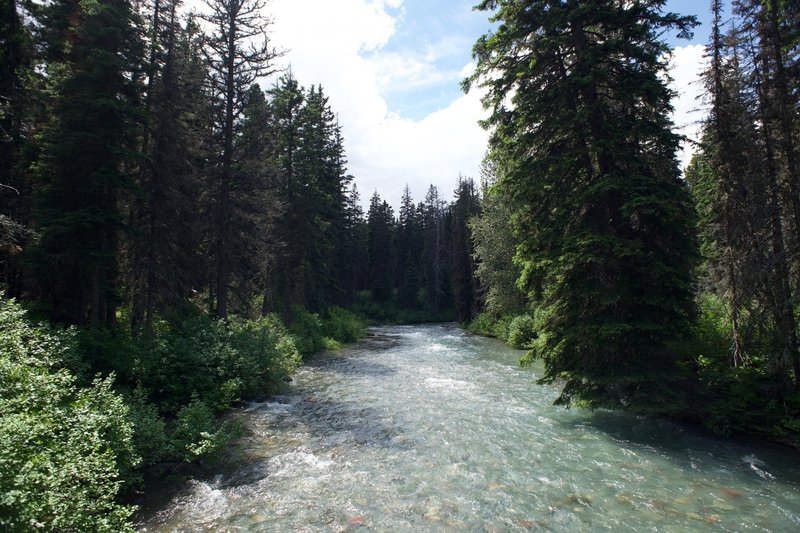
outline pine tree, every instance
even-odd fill
[[[510,200],[503,196],[503,190],[498,187],[487,186],[483,196],[480,215],[472,219],[470,226],[474,241],[474,255],[476,266],[475,274],[480,283],[486,311],[496,317],[517,312],[525,308],[526,301],[525,295],[516,284],[522,272],[514,260],[518,240],[514,234],[511,222],[512,214],[514,210]]]
[[[386,201],[381,199],[376,191],[371,198],[367,217],[368,237],[368,287],[375,301],[381,303],[386,303],[391,301],[393,295],[394,257],[393,229],[394,223],[394,217],[392,209]]]
[[[398,224],[396,229],[397,267],[395,284],[398,290],[398,304],[402,307],[413,310],[417,305],[417,298],[420,287],[420,266],[422,250],[422,222],[417,207],[412,200],[410,188],[406,184],[401,201]]]
[[[235,170],[235,185],[232,189],[232,198],[234,221],[237,232],[231,244],[239,260],[232,272],[240,309],[246,310],[253,293],[266,294],[267,286],[275,282],[273,277],[283,242],[276,229],[280,218],[285,215],[285,206],[281,197],[281,186],[276,157],[276,137],[271,106],[261,88],[256,84],[251,87],[246,101],[241,135],[237,142],[237,149],[240,155]]]
[[[214,203],[213,210],[214,227],[213,250],[216,271],[213,289],[216,300],[215,310],[218,317],[226,318],[228,314],[228,293],[231,271],[237,259],[228,245],[234,233],[231,197],[233,174],[236,159],[235,142],[243,111],[247,90],[255,80],[272,72],[272,61],[279,55],[270,44],[267,34],[269,20],[263,18],[264,1],[260,0],[206,0],[210,13],[200,17],[213,28],[206,40],[206,55],[215,106],[216,129],[218,145],[218,168],[213,178]]]
[[[159,0],[156,5],[159,14],[153,13],[156,42],[152,44],[148,74],[143,133],[140,142],[142,158],[138,171],[137,188],[129,213],[132,226],[127,243],[128,280],[131,303],[131,328],[135,335],[142,326],[151,335],[156,314],[181,305],[192,291],[202,286],[203,260],[200,255],[201,225],[198,213],[202,175],[202,162],[208,154],[203,132],[210,128],[208,99],[204,89],[206,70],[200,55],[201,46],[196,24],[191,20],[182,28],[177,16],[177,1]]]
[[[474,252],[472,234],[469,224],[470,220],[480,214],[480,202],[473,178],[460,178],[456,193],[456,200],[452,208],[452,233],[451,250],[452,286],[457,320],[461,323],[468,323],[476,316],[481,305],[478,279],[475,274],[476,268],[473,256]]]
[[[26,175],[25,168],[29,162],[25,155],[26,147],[31,144],[32,116],[36,105],[37,77],[34,70],[34,52],[32,36],[23,19],[25,12],[16,0],[7,0],[0,5],[0,283],[5,285],[7,294],[12,297],[21,297],[23,289],[23,272],[19,257],[30,236],[27,226],[30,221],[30,181]]]
[[[428,190],[422,206],[423,240],[422,265],[422,276],[426,299],[426,311],[435,315],[440,313],[449,307],[450,294],[449,236],[447,230],[447,212],[444,201],[440,197],[437,187],[431,185]]]
[[[300,256],[303,239],[302,229],[298,225],[300,217],[296,210],[296,206],[302,195],[298,166],[299,151],[302,140],[301,128],[302,124],[301,114],[305,100],[304,91],[294,76],[290,72],[281,76],[269,92],[276,139],[275,157],[278,168],[280,187],[280,197],[285,207],[285,216],[281,218],[277,229],[283,247],[278,257],[274,280],[269,295],[265,295],[265,301],[269,302],[270,310],[288,311],[297,301],[300,284],[299,270],[295,258]]]
[[[477,8],[496,11],[497,32],[479,39],[474,49],[478,70],[464,85],[479,82],[488,92],[484,102],[492,113],[486,124],[492,127],[491,145],[502,187],[517,208],[514,219],[522,239],[518,252],[525,284],[538,297],[540,335],[532,355],[545,361],[545,382],[565,381],[559,404],[580,400],[590,405],[620,406],[656,401],[655,389],[666,390],[679,373],[678,362],[669,344],[686,331],[693,314],[692,275],[696,254],[691,228],[692,209],[675,160],[679,137],[670,131],[670,91],[664,81],[668,48],[657,36],[673,27],[685,35],[695,21],[662,11],[664,1],[630,2],[485,1]]]
[[[56,98],[50,113],[52,118],[43,135],[42,155],[37,165],[38,188],[35,222],[40,235],[35,258],[42,295],[52,306],[53,319],[67,323],[100,325],[113,323],[119,301],[117,271],[117,242],[123,222],[119,206],[120,196],[131,187],[131,180],[124,170],[134,148],[133,135],[136,116],[136,91],[131,79],[140,62],[141,43],[129,2],[125,0],[111,0],[101,3],[83,3],[74,5],[74,11],[62,13],[67,19],[53,19],[56,29],[67,27],[65,38],[70,44],[64,50],[63,76],[56,80]]]
[[[367,290],[368,270],[368,235],[367,224],[360,202],[360,196],[356,185],[354,182],[350,188],[347,200],[346,214],[343,241],[338,250],[341,257],[342,267],[340,274],[340,284],[344,293],[344,303],[352,302],[357,292]]]

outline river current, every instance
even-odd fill
[[[602,411],[567,410],[551,405],[559,390],[534,383],[541,370],[519,368],[520,353],[494,340],[471,336],[449,324],[373,328],[368,339],[339,351],[315,356],[298,371],[286,395],[246,407],[239,415],[249,432],[236,446],[237,466],[227,473],[187,482],[176,495],[148,515],[139,526],[142,531],[284,532],[361,530],[395,532],[454,531],[800,531],[800,457],[785,449],[727,439],[715,439],[695,430],[659,420]]]

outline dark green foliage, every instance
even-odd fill
[[[483,196],[482,209],[480,215],[472,218],[470,223],[475,249],[474,255],[477,265],[475,274],[482,287],[486,310],[496,316],[519,312],[525,307],[526,300],[525,293],[516,285],[521,273],[519,265],[514,262],[518,240],[514,235],[511,220],[514,210],[509,199],[505,197],[499,187],[490,187]]]
[[[229,441],[241,434],[241,430],[235,422],[227,421],[220,424],[216,418],[214,410],[206,403],[194,396],[191,401],[178,412],[175,420],[171,443],[174,455],[183,461],[190,462],[203,458],[213,457],[221,451]]]
[[[353,177],[347,173],[341,128],[321,87],[313,86],[306,91],[290,73],[281,77],[270,92],[276,147],[275,155],[279,172],[280,196],[286,215],[276,224],[282,246],[276,262],[273,288],[266,293],[265,306],[287,314],[293,305],[298,305],[320,312],[329,306],[344,303],[365,281],[359,266],[364,264],[363,228],[357,192],[351,188],[349,199],[347,188]]]
[[[795,393],[783,394],[781,383],[775,381],[768,364],[769,358],[761,354],[769,354],[774,347],[774,338],[770,331],[754,332],[747,336],[746,343],[750,349],[748,365],[732,366],[730,329],[730,315],[723,300],[713,295],[704,295],[700,300],[700,311],[698,319],[684,345],[680,349],[694,356],[695,381],[688,390],[688,400],[681,416],[696,420],[712,432],[719,435],[747,435],[775,440],[797,447],[800,443],[800,397]],[[748,331],[760,318],[743,312],[741,318],[743,331]]]
[[[687,330],[693,313],[692,272],[696,256],[692,235],[692,209],[674,158],[679,138],[669,130],[670,93],[660,75],[665,68],[660,56],[670,50],[655,35],[669,28],[687,33],[694,20],[661,12],[662,2],[623,4],[615,2],[536,2],[484,1],[478,8],[496,10],[497,32],[480,39],[474,49],[479,69],[467,83],[478,82],[489,91],[483,102],[493,111],[486,124],[494,127],[490,145],[500,186],[515,205],[514,224],[522,240],[517,250],[526,288],[536,299],[538,337],[532,353],[545,362],[545,382],[564,381],[560,404],[579,400],[589,405],[623,406],[681,374],[678,363],[668,344]]]
[[[170,457],[171,453],[169,440],[167,435],[166,422],[162,417],[157,406],[149,402],[142,388],[137,388],[127,400],[129,415],[133,431],[133,447],[141,458],[143,466],[150,466]]]
[[[301,355],[307,355],[321,350],[325,348],[324,336],[322,328],[322,322],[318,314],[308,312],[296,305],[292,310],[293,318],[289,326],[289,331],[293,335],[297,348]]]
[[[9,294],[18,297],[22,295],[25,278],[21,261],[21,252],[30,240],[31,235],[26,227],[30,222],[30,183],[25,174],[25,167],[30,164],[31,131],[37,100],[36,96],[40,80],[34,69],[34,45],[31,33],[23,20],[29,16],[17,0],[6,0],[0,6],[0,282],[8,287]]]
[[[471,178],[460,178],[456,193],[456,199],[452,207],[451,258],[452,286],[453,296],[458,321],[463,324],[469,323],[478,313],[481,303],[480,295],[481,291],[476,273],[472,233],[468,222],[480,214],[480,201],[474,182]]]
[[[392,239],[395,221],[392,209],[386,201],[381,199],[376,190],[371,199],[367,218],[368,240],[368,281],[368,287],[376,301],[383,304],[388,303],[393,297],[395,261],[394,243]]]
[[[420,262],[422,250],[422,217],[412,199],[410,188],[406,185],[401,202],[399,217],[395,238],[397,258],[396,280],[398,305],[407,309],[413,309],[419,306],[418,298],[419,292],[421,287]]]
[[[113,324],[119,300],[117,273],[117,241],[123,221],[118,202],[131,185],[131,178],[124,170],[133,158],[133,127],[137,111],[135,105],[135,86],[130,79],[140,60],[141,40],[134,30],[134,15],[127,0],[110,0],[106,2],[77,2],[66,15],[70,25],[66,31],[70,45],[64,55],[64,63],[53,69],[56,96],[49,124],[42,134],[42,157],[37,164],[38,192],[35,226],[41,234],[34,257],[43,298],[52,305],[52,318],[70,324]]]
[[[131,530],[127,521],[134,508],[117,503],[118,493],[139,460],[134,450],[132,426],[124,400],[112,390],[113,377],[93,379],[86,387],[79,386],[76,378],[63,367],[62,357],[75,350],[75,331],[59,332],[31,325],[17,304],[0,295],[0,529],[7,531],[28,531],[36,529],[51,531],[95,531],[114,532]]]
[[[194,288],[202,285],[204,272],[207,266],[204,254],[199,253],[203,225],[197,208],[200,201],[203,162],[209,155],[208,144],[203,131],[210,127],[210,107],[204,88],[206,70],[199,56],[201,43],[197,28],[192,22],[181,28],[176,12],[176,1],[160,0],[159,23],[152,21],[155,38],[152,44],[147,91],[145,95],[144,124],[140,142],[142,157],[139,163],[134,197],[129,208],[130,230],[126,235],[126,278],[131,305],[130,319],[132,332],[137,335],[142,327],[148,335],[152,334],[153,324],[159,315],[183,304]]]
[[[439,195],[439,190],[431,184],[426,194],[425,199],[419,208],[423,227],[423,246],[421,263],[422,293],[425,312],[431,315],[438,315],[451,306],[450,232],[449,215],[445,202]]]
[[[267,395],[277,390],[283,380],[299,363],[299,356],[287,332],[275,316],[270,315],[256,321],[232,320],[228,324],[200,316],[186,320],[174,327],[164,323],[158,327],[153,341],[139,345],[134,382],[149,393],[149,399],[159,405],[162,412],[174,415],[194,397],[218,411],[228,408],[235,401]]]
[[[359,317],[350,311],[338,307],[329,309],[323,319],[323,332],[325,336],[341,343],[349,343],[354,342],[364,337],[366,332],[365,325]]]
[[[293,310],[294,317],[288,328],[301,355],[307,355],[325,349],[336,349],[344,343],[353,342],[365,336],[365,327],[363,322],[355,313],[339,308],[332,308],[326,311],[323,316],[315,313],[310,313],[296,306]]]
[[[211,107],[215,126],[211,159],[213,163],[209,173],[211,193],[209,211],[214,223],[211,227],[209,248],[214,257],[213,294],[216,300],[214,308],[217,316],[224,319],[228,317],[228,291],[232,271],[240,258],[235,246],[238,229],[236,224],[242,215],[235,191],[242,185],[235,175],[237,162],[242,155],[237,140],[247,102],[248,90],[257,79],[274,72],[272,62],[278,55],[268,38],[267,27],[271,20],[262,16],[263,0],[206,0],[207,11],[200,15],[208,27],[203,54],[209,73],[207,80],[212,101]],[[251,191],[245,188],[245,194]]]
[[[508,325],[507,330],[507,341],[510,346],[519,349],[531,348],[533,342],[537,337],[534,318],[526,313],[513,318]]]

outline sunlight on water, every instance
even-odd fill
[[[187,483],[176,497],[142,522],[142,531],[345,531],[358,529],[378,531],[688,531],[800,531],[800,462],[792,452],[772,447],[711,438],[671,423],[616,413],[567,410],[551,406],[558,390],[534,384],[538,369],[520,369],[517,363],[520,353],[492,340],[470,336],[451,326],[434,326],[373,328],[370,339],[338,352],[317,356],[298,372],[288,395],[246,407],[239,415],[251,431],[235,451],[245,457],[243,465],[227,475]]]

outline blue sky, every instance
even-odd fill
[[[398,16],[398,24],[395,32],[384,48],[374,54],[395,54],[406,57],[426,58],[436,72],[454,75],[430,79],[426,84],[389,86],[383,93],[391,110],[404,117],[417,120],[438,109],[442,108],[461,95],[460,87],[454,80],[471,57],[471,48],[478,37],[490,29],[486,12],[478,12],[471,8],[476,2],[472,0],[405,0],[401,7],[390,11]],[[689,43],[705,44],[708,40],[710,18],[709,3],[689,0],[672,0],[667,3],[667,11],[696,16],[702,25],[696,28],[694,38],[690,41],[672,37],[668,40],[672,46],[680,46]]]
[[[488,134],[477,125],[485,115],[478,90],[464,96],[459,84],[472,68],[471,48],[478,37],[489,30],[488,13],[471,10],[476,0],[270,0],[266,9],[274,21],[272,36],[274,44],[288,50],[282,64],[290,66],[302,85],[322,84],[343,127],[350,171],[354,174],[365,205],[375,189],[396,207],[407,182],[416,201],[422,199],[429,184],[437,185],[444,197],[449,199],[460,175],[479,177],[480,163],[485,153]],[[677,41],[671,74],[680,97],[674,103],[676,111],[674,121],[682,133],[696,137],[699,105],[697,75],[703,61],[702,46],[708,41],[709,1],[672,0],[666,4],[669,11],[696,15],[705,24],[697,29],[692,42]],[[681,154],[682,164],[688,163],[689,151]]]

